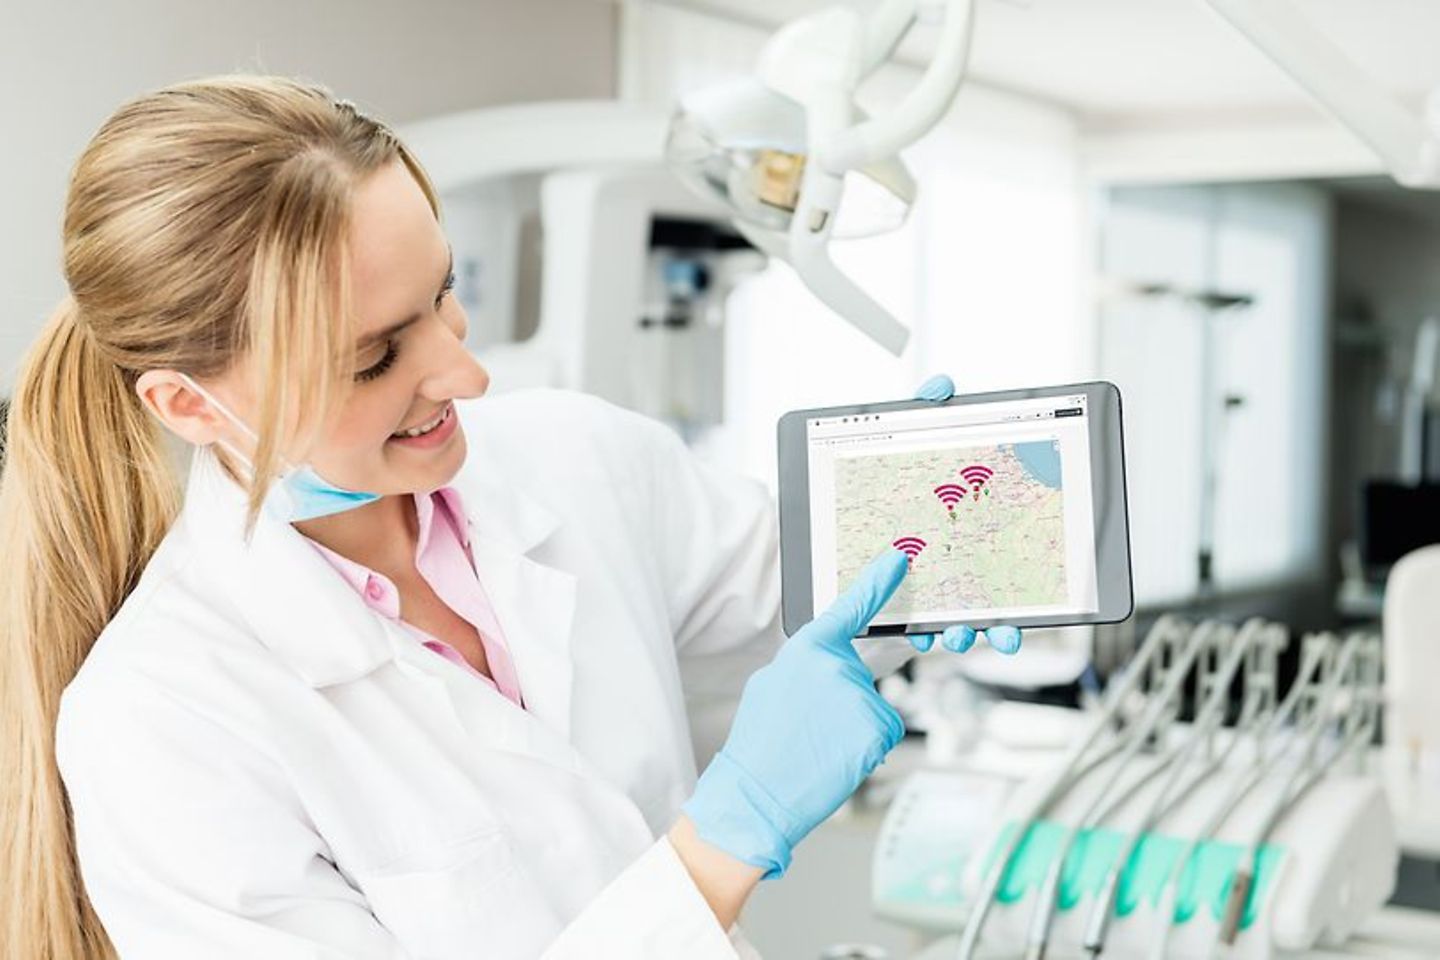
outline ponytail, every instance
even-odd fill
[[[144,569],[178,511],[178,493],[157,428],[134,391],[142,371],[181,371],[200,380],[232,372],[242,357],[252,361],[259,404],[251,522],[284,445],[304,440],[342,398],[353,368],[345,244],[354,189],[362,178],[402,160],[438,214],[438,200],[423,171],[389,128],[314,85],[283,78],[235,76],[194,81],[146,94],[123,105],[98,129],[72,170],[63,221],[63,270],[69,292],[26,360],[10,408],[0,483],[0,960],[112,960],[115,953],[86,897],[78,870],[66,796],[52,753],[60,695]]]
[[[60,697],[98,636],[135,583],[176,514],[179,492],[157,430],[134,392],[132,379],[98,345],[69,297],[53,315],[23,365],[9,408],[0,496],[0,737],[0,874],[6,894],[0,901],[0,957],[30,960],[110,960],[115,954],[85,895],[75,859],[68,805],[52,751]]]

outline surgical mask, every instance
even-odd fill
[[[346,490],[325,480],[309,465],[287,466],[265,498],[265,510],[285,522],[298,522],[347,511],[379,499],[379,494]],[[258,443],[258,435],[226,406],[188,375],[181,373],[181,378],[248,437]],[[254,473],[253,462],[243,453],[221,439],[219,444],[243,462]]]

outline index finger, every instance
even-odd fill
[[[829,621],[836,635],[825,639],[847,643],[864,630],[889,600],[903,580],[909,568],[909,558],[898,549],[888,548],[865,567],[848,589],[837,598],[821,617]]]

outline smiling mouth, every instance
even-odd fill
[[[423,436],[434,431],[444,424],[453,414],[453,404],[447,404],[444,409],[431,420],[421,424],[416,427],[392,433],[392,438],[403,439],[409,439]]]

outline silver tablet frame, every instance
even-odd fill
[[[812,419],[942,407],[965,407],[980,404],[1085,394],[1087,399],[1094,507],[1098,609],[1094,614],[970,621],[977,628],[1003,623],[1019,627],[1062,626],[1121,622],[1130,616],[1134,609],[1120,390],[1112,382],[1089,382],[955,396],[944,403],[910,400],[791,411],[780,419],[777,430],[783,627],[789,635],[814,618],[812,594],[807,424]],[[874,626],[867,634],[936,633],[950,624],[929,622]]]

